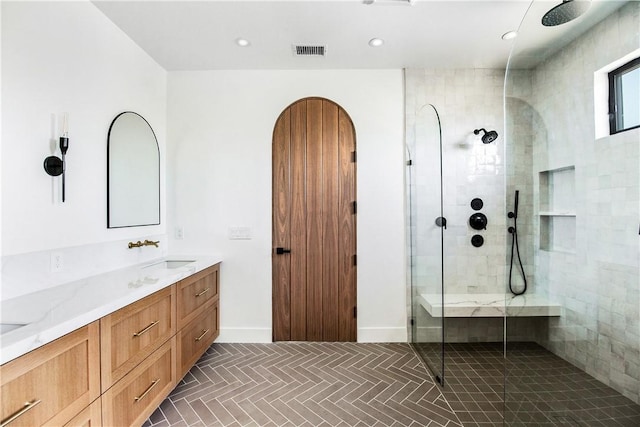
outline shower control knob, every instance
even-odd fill
[[[487,218],[484,214],[480,213],[475,213],[470,216],[469,220],[469,224],[473,229],[478,230],[482,230],[486,229],[487,223]]]
[[[475,234],[477,235],[472,236],[471,242],[473,246],[477,248],[480,247],[484,244],[484,239],[481,235]]]
[[[477,211],[483,208],[483,200],[479,198],[475,198],[471,201],[470,205],[473,210]]]

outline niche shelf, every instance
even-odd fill
[[[575,165],[539,172],[539,214],[540,224],[540,250],[575,253],[576,247],[575,180]]]

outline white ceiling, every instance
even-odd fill
[[[221,1],[217,0],[201,1],[94,1],[95,5],[166,70],[261,69],[456,68],[505,68],[512,43],[501,39],[501,34],[517,28],[527,12],[521,35],[526,32],[526,52],[536,52],[520,65],[531,66],[548,54],[565,44],[625,2],[609,0],[593,0],[590,10],[583,16],[569,23],[550,29],[539,24],[542,14],[562,1],[536,1],[531,7],[528,0],[491,1],[487,0],[415,0],[410,4],[404,0],[376,0],[371,6],[360,0]],[[319,44],[327,46],[327,55],[323,57],[294,57],[291,44]],[[368,41],[375,37],[384,38],[385,44],[378,48],[369,48]],[[244,48],[236,45],[235,40],[240,37],[250,40],[251,46]]]

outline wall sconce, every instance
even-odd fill
[[[54,156],[47,157],[44,161],[44,168],[47,174],[51,176],[57,176],[62,175],[62,202],[65,202],[65,157],[69,146],[68,129],[68,114],[65,113],[63,123],[63,134],[59,139],[59,145],[61,153],[61,158]]]

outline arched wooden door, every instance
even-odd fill
[[[334,102],[320,98],[305,98],[294,103],[281,114],[276,123],[273,136],[273,262],[273,341],[356,341],[356,159],[354,126],[348,114]]]

